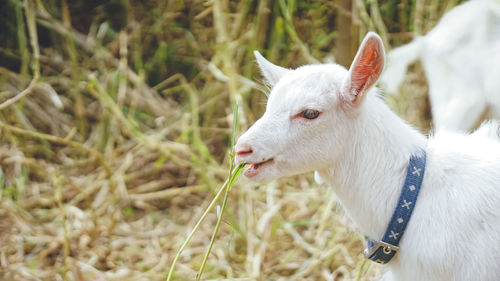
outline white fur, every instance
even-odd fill
[[[437,25],[429,33],[422,37],[418,37],[408,44],[393,50],[388,54],[388,66],[380,81],[386,91],[393,94],[397,92],[406,72],[408,65],[419,58],[423,66],[429,87],[429,95],[435,128],[462,131],[470,130],[477,124],[481,116],[489,109],[489,117],[500,118],[500,2],[496,0],[472,0],[456,7],[446,13]]]
[[[400,251],[388,265],[384,280],[468,281],[472,280],[491,281],[500,281],[500,161],[499,124],[495,122],[485,123],[477,133],[466,135],[440,131],[428,139],[393,113],[380,98],[375,87],[370,87],[365,91],[353,91],[354,95],[367,95],[351,107],[344,103],[354,103],[346,89],[358,87],[349,83],[354,68],[361,66],[354,61],[350,72],[337,64],[307,65],[294,70],[279,71],[272,76],[274,82],[265,113],[250,129],[239,138],[236,146],[237,162],[256,163],[274,159],[251,173],[246,174],[256,181],[268,181],[283,176],[315,171],[317,178],[332,187],[348,214],[363,234],[377,240],[383,236],[398,199],[404,180],[410,156],[424,149],[427,153],[426,173],[415,210],[400,244]],[[366,48],[366,40],[377,40],[382,56],[375,56],[377,64],[383,64],[383,48],[380,38],[373,34],[369,34],[359,49]],[[316,119],[310,120],[299,117],[303,109],[316,109],[323,113]],[[257,56],[257,60],[265,76],[272,69],[264,58]],[[372,73],[369,78],[377,80],[379,73]]]

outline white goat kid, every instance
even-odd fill
[[[468,136],[452,133],[439,133],[429,140],[393,113],[379,97],[374,85],[383,70],[384,50],[380,37],[370,32],[364,40],[349,71],[337,64],[309,65],[292,70],[273,65],[256,52],[257,61],[266,79],[272,87],[265,114],[238,140],[236,147],[237,161],[252,164],[245,172],[246,177],[258,181],[269,181],[277,178],[316,170],[316,177],[331,186],[347,212],[362,233],[377,241],[383,236],[397,203],[405,177],[410,157],[425,150],[427,154],[426,172],[415,209],[400,243],[400,251],[387,265],[388,270],[383,280],[500,281],[500,148],[497,123],[484,124],[478,132]]]
[[[409,64],[420,58],[429,87],[429,97],[431,104],[434,125],[434,129],[445,129],[459,131],[467,131],[477,125],[481,117],[494,118],[500,119],[500,2],[496,0],[472,0],[464,3],[448,11],[435,27],[424,36],[418,37],[410,43],[395,49],[388,53],[388,61],[386,69],[380,80],[383,87],[388,93],[395,94],[403,80]]]

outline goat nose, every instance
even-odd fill
[[[251,154],[253,151],[251,146],[246,144],[241,144],[243,145],[237,145],[236,150],[236,154],[239,156],[245,156]]]

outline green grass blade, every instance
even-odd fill
[[[201,224],[206,218],[208,214],[212,209],[220,197],[223,191],[228,190],[229,193],[230,188],[235,184],[236,179],[241,173],[245,165],[244,163],[240,163],[231,175],[225,182],[218,192],[194,227],[189,234],[179,250],[176,255],[173,261],[171,266],[166,281],[170,281],[173,276],[174,268],[183,251],[189,243]],[[219,221],[223,213],[223,208],[219,219]]]
[[[208,247],[197,275],[196,277],[196,281],[199,281],[205,268],[205,266],[214,243],[219,229],[221,224],[223,215],[225,211],[229,193],[233,186],[237,178],[243,169],[246,163],[240,163],[233,173],[231,177],[228,185],[227,185],[225,194],[223,200],[220,213],[212,236]]]
[[[244,163],[240,163],[238,167],[234,170],[233,172],[234,162],[234,150],[236,130],[238,121],[238,103],[233,104],[233,123],[231,139],[230,162],[230,171],[233,171],[232,173],[229,180],[224,197],[220,213],[217,220],[215,228],[213,233],[208,247],[201,264],[200,268],[196,277],[196,281],[200,280],[206,265],[207,260],[212,248],[219,229],[226,206],[228,198],[229,193],[233,186],[237,178],[243,169],[245,165]]]
[[[220,197],[222,193],[226,188],[226,187],[230,181],[229,177],[221,188],[220,188],[215,197],[211,202],[207,208],[194,227],[188,235],[186,239],[177,253],[172,263],[166,280],[169,281],[171,280],[174,270],[174,268],[179,258],[183,251],[189,243],[201,224],[206,218],[208,214],[212,209]]]

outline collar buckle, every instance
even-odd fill
[[[374,256],[379,249],[382,249],[383,253],[387,255],[389,255],[393,253],[394,255],[399,251],[399,247],[383,241],[379,241],[378,243],[364,250],[364,254],[365,258],[372,260],[378,263],[387,263],[383,261],[378,259],[371,259],[376,257],[374,257]]]

